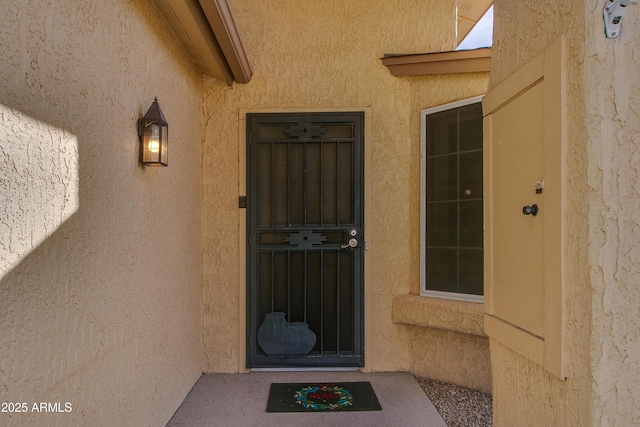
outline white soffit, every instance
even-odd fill
[[[462,41],[469,33],[480,19],[481,19],[491,6],[493,4],[493,0],[458,0],[457,5],[457,44],[459,45]]]

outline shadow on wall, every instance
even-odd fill
[[[53,254],[65,251],[72,257],[81,257],[82,247],[73,252],[73,242],[60,246],[68,233],[64,226],[80,209],[80,177],[78,137],[73,133],[6,105],[0,105],[0,205],[0,320],[0,372],[4,373],[0,381],[0,401],[41,398],[40,394],[59,397],[65,405],[64,395],[59,380],[70,374],[73,363],[68,363],[65,369],[53,369],[60,354],[51,354],[57,341],[67,349],[75,349],[81,339],[78,325],[69,324],[64,330],[45,313],[54,312],[67,319],[74,304],[72,296],[76,291],[68,287],[69,266],[45,261]],[[27,375],[44,367],[48,375]],[[8,416],[10,425],[12,414],[1,414],[4,422]]]
[[[77,137],[65,130],[38,120],[4,105],[0,105],[0,196],[2,202],[0,206],[0,281],[26,256],[50,236],[79,209],[79,166]]]

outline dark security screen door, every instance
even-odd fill
[[[247,200],[248,216],[248,359],[248,367],[298,367],[363,366],[363,248],[364,244],[363,209],[363,112],[349,113],[247,114],[248,194]],[[270,312],[282,312],[287,323],[296,322],[306,323],[317,338],[309,353],[284,347],[278,350],[264,348],[266,325],[259,329]],[[270,338],[270,342],[278,340],[283,328],[281,324]]]

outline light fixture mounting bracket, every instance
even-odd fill
[[[619,37],[621,29],[621,21],[626,12],[629,5],[636,4],[638,0],[608,0],[603,10],[603,14],[605,29],[605,34],[607,38],[614,38]]]

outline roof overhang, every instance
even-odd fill
[[[490,72],[491,52],[491,48],[480,48],[482,49],[466,50],[434,53],[399,55],[388,55],[382,58],[383,65],[387,66],[392,75],[397,76],[406,76],[463,73],[486,72]]]
[[[160,10],[176,36],[182,43],[194,62],[204,74],[226,82],[230,84],[234,81],[241,83],[247,83],[251,77],[252,71],[242,45],[226,0],[156,0]]]
[[[493,0],[457,0],[457,44],[459,45],[488,10],[493,3]]]

